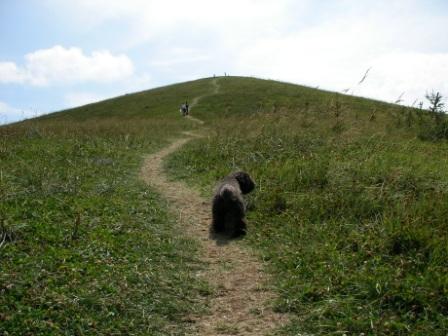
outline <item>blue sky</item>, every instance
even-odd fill
[[[423,100],[426,91],[437,90],[448,96],[448,1],[438,0],[421,1],[411,0],[321,0],[229,0],[225,1],[133,0],[122,1],[90,0],[67,1],[61,0],[0,0],[0,123],[3,123],[80,105],[118,95],[182,81],[225,73],[275,79],[395,102],[401,94],[405,104],[411,104],[416,100]],[[360,85],[356,84],[370,67],[369,77]]]

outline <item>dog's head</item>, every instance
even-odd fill
[[[246,194],[250,192],[255,188],[255,184],[253,180],[251,178],[248,173],[242,171],[234,173],[234,178],[238,181],[242,194]]]

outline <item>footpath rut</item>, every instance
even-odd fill
[[[194,106],[198,104],[199,100],[206,96],[217,94],[219,92],[219,88],[220,88],[216,78],[212,80],[213,90],[214,91],[210,94],[207,94],[195,97],[191,102],[189,106],[190,111]],[[190,115],[188,115],[185,117],[192,121],[202,125],[205,123],[201,120]]]
[[[206,281],[215,289],[209,303],[209,313],[203,316],[193,318],[191,335],[264,335],[269,333],[286,322],[284,315],[273,312],[271,305],[276,296],[267,288],[268,276],[262,271],[262,265],[252,253],[235,241],[219,244],[209,238],[209,227],[211,220],[211,205],[209,200],[204,200],[199,193],[182,182],[168,180],[163,168],[163,159],[177,150],[191,140],[201,136],[190,133],[184,133],[182,137],[160,151],[147,157],[141,170],[141,176],[144,181],[158,190],[169,202],[172,212],[177,215],[177,220],[179,224],[191,238],[200,240],[202,252],[201,259],[208,265],[207,269],[197,276]],[[214,82],[215,89],[212,93],[217,93],[220,89],[215,79]],[[196,105],[202,96],[196,98],[191,105]]]

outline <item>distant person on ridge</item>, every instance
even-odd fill
[[[185,114],[188,115],[189,113],[189,106],[187,100],[184,105],[185,107]]]

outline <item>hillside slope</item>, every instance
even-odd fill
[[[257,189],[249,198],[249,233],[242,244],[250,244],[270,266],[279,298],[276,311],[292,313],[296,318],[280,332],[285,335],[310,334],[403,334],[444,335],[448,327],[448,236],[448,166],[446,142],[422,142],[424,132],[432,127],[433,119],[425,111],[278,82],[238,77],[219,77],[220,90],[215,95],[211,79],[203,79],[128,95],[0,128],[0,225],[0,330],[15,334],[45,334],[62,332],[86,334],[184,334],[189,320],[184,317],[203,312],[201,297],[210,292],[209,285],[193,280],[192,274],[202,267],[194,241],[181,237],[167,211],[166,201],[139,182],[137,174],[143,155],[156,151],[182,132],[207,128],[207,137],[195,140],[171,156],[166,167],[173,177],[185,180],[208,197],[216,182],[231,171],[241,169],[248,171],[257,182]],[[192,112],[205,126],[181,118],[178,109],[181,101],[204,95]]]
[[[184,335],[189,324],[186,316],[202,313],[206,309],[200,299],[210,291],[208,285],[194,277],[205,265],[197,258],[197,243],[185,237],[174,224],[175,220],[168,212],[166,201],[139,179],[138,174],[144,155],[157,151],[182,131],[196,129],[196,124],[179,118],[178,106],[185,98],[185,94],[198,95],[211,88],[202,80],[170,88],[153,90],[147,95],[141,93],[58,113],[0,128],[0,335],[47,335],[51,334],[110,335]]]
[[[448,257],[448,163],[446,142],[426,142],[418,139],[433,124],[427,112],[369,100],[314,90],[283,83],[250,79],[222,78],[220,94],[206,98],[196,112],[216,131],[206,139],[198,140],[172,156],[168,166],[173,175],[197,185],[206,194],[211,194],[211,187],[224,175],[233,170],[242,169],[251,173],[258,185],[256,192],[250,198],[250,232],[247,239],[258,249],[263,260],[269,260],[281,298],[277,307],[279,311],[293,312],[298,318],[283,332],[288,335],[305,334],[407,334],[442,335],[447,331]]]
[[[45,115],[37,119],[40,121],[57,120],[74,121],[81,121],[95,119],[100,119],[116,117],[122,120],[125,119],[136,118],[153,119],[160,118],[174,120],[178,120],[179,113],[172,113],[178,111],[181,104],[187,100],[191,102],[193,98],[212,92],[213,88],[211,84],[211,79],[200,79],[194,81],[172,85],[126,95],[87,105],[63,111],[53,113]]]

